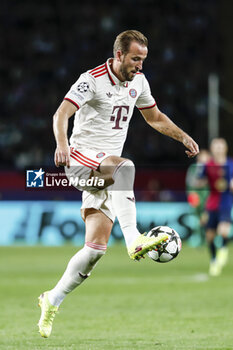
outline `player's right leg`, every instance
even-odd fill
[[[98,261],[105,253],[107,247],[107,243],[110,235],[113,223],[105,214],[98,210],[90,208],[91,209],[85,209],[85,218],[86,234],[84,247],[80,250],[71,258],[63,275],[57,284],[52,290],[42,293],[39,298],[39,305],[41,308],[41,316],[38,325],[41,336],[46,338],[50,336],[52,329],[53,321],[60,305],[66,296],[73,290],[84,282],[89,277],[91,272],[96,265]]]

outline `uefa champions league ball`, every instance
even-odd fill
[[[168,262],[172,260],[177,257],[177,256],[181,250],[182,246],[182,242],[180,237],[178,233],[173,229],[167,226],[159,226],[152,228],[147,234],[148,238],[153,236],[158,237],[162,234],[166,233],[169,237],[167,241],[162,243],[160,243],[162,244],[146,254],[153,260],[157,262],[163,263]]]

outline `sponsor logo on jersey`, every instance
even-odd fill
[[[26,187],[32,187],[37,188],[44,187],[44,176],[45,172],[44,172],[41,167],[39,170],[27,170],[26,173]]]
[[[135,98],[137,95],[137,91],[135,89],[131,89],[130,88],[129,93],[132,98]]]
[[[100,158],[104,156],[106,154],[103,152],[101,152],[97,154],[96,157],[96,158]]]
[[[86,82],[82,82],[78,84],[80,85],[77,86],[77,90],[82,93],[87,92],[87,91],[89,88],[89,84]]]

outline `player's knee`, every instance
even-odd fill
[[[135,169],[135,166],[132,160],[128,159],[126,159],[122,162],[123,164],[121,165],[126,167],[127,166],[133,168],[131,169]]]
[[[222,222],[224,223],[220,223],[217,228],[217,234],[223,237],[223,238],[227,238],[230,232],[231,226],[230,222]]]
[[[114,181],[116,177],[119,173],[121,174],[125,177],[125,181],[128,178],[133,178],[134,180],[135,172],[135,167],[134,163],[130,160],[129,159],[125,159],[117,165],[114,171],[113,176]]]
[[[208,243],[209,241],[209,243],[213,241],[215,237],[216,233],[215,230],[210,229],[206,231],[206,239]]]

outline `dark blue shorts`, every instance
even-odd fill
[[[220,209],[222,210],[207,211],[208,216],[208,220],[206,226],[206,228],[216,229],[219,223],[222,222],[230,222],[232,221],[231,214],[231,207],[227,207],[229,208]]]

